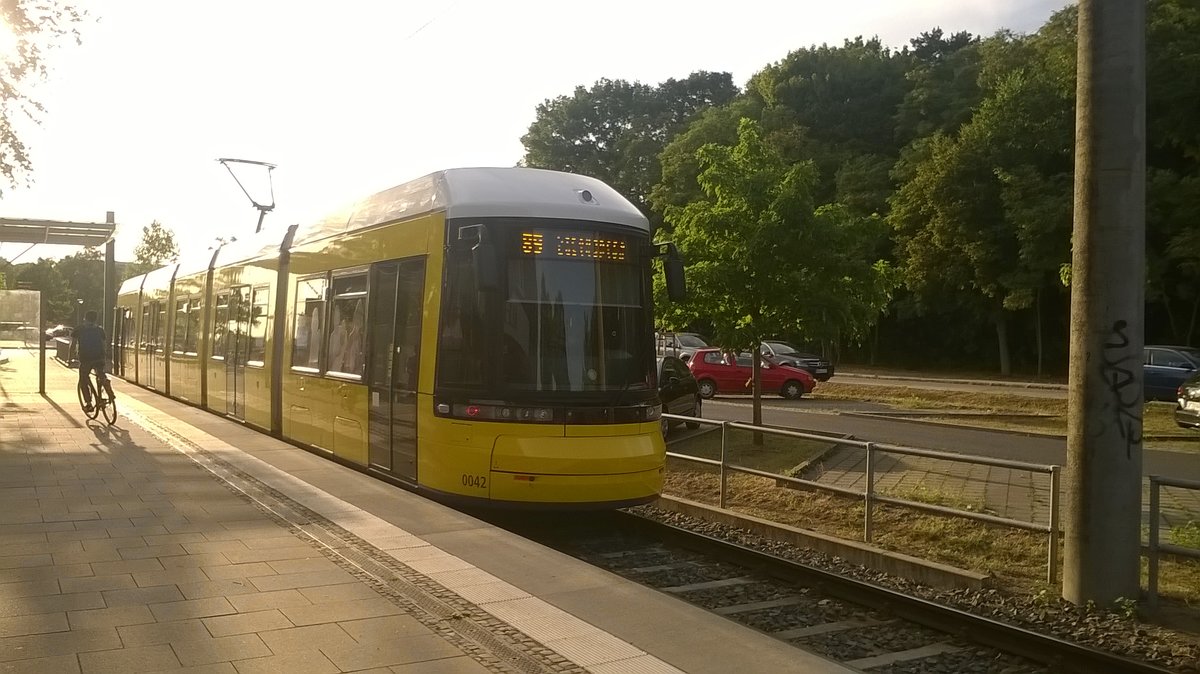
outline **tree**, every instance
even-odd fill
[[[59,259],[55,265],[57,274],[64,280],[67,301],[73,303],[82,298],[82,310],[95,310],[103,317],[104,287],[104,260],[100,249],[94,247],[84,249],[72,255]]]
[[[603,79],[589,88],[577,87],[572,96],[561,96],[537,106],[537,117],[521,140],[527,150],[523,162],[527,166],[581,173],[605,181],[643,209],[649,215],[653,215],[645,205],[651,189],[661,175],[658,156],[667,143],[699,112],[711,106],[724,105],[739,93],[729,73],[697,72],[682,80],[669,79],[655,87],[637,82]]]
[[[754,423],[761,423],[758,346],[767,338],[789,333],[817,339],[835,333],[854,339],[863,336],[890,298],[890,277],[887,264],[867,257],[883,224],[880,219],[859,217],[840,204],[816,207],[812,196],[818,177],[813,161],[788,164],[776,149],[764,140],[759,123],[745,118],[740,124],[736,146],[709,144],[699,149],[699,184],[705,197],[686,206],[669,208],[666,217],[673,226],[676,241],[687,260],[691,298],[676,310],[675,319],[711,321],[717,344],[737,350],[750,349],[754,355]],[[815,254],[800,255],[796,251],[811,251]]]
[[[20,119],[25,118],[37,123],[45,107],[28,95],[28,82],[46,79],[49,69],[46,56],[65,41],[74,40],[77,45],[81,38],[75,26],[82,21],[86,13],[68,4],[50,0],[6,0],[0,3],[0,17],[11,32],[16,44],[0,72],[0,174],[13,186],[19,185],[22,177],[33,169],[28,149],[19,136]]]
[[[46,315],[41,317],[44,326],[58,322],[74,323],[76,307],[67,284],[58,271],[55,260],[41,257],[36,263],[25,263],[14,266],[18,282],[28,282],[33,289],[40,291],[45,297]]]
[[[134,249],[136,263],[129,266],[128,277],[140,275],[160,266],[167,261],[173,260],[178,257],[179,250],[174,238],[174,232],[156,220],[147,226],[143,226],[142,240]]]

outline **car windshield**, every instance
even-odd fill
[[[676,340],[679,346],[686,348],[703,348],[709,345],[702,339],[694,335],[685,335],[681,334],[676,336]]]
[[[476,290],[469,248],[455,249],[449,263],[439,383],[453,388],[533,393],[552,392],[619,392],[650,389],[653,376],[647,310],[646,260],[639,254],[639,242],[630,236],[594,230],[565,230],[520,223],[518,227],[495,226],[502,262],[499,292],[485,296]]]
[[[1195,364],[1200,365],[1200,349],[1190,348],[1182,348],[1178,350]]]
[[[769,345],[776,355],[784,355],[799,354],[800,352],[796,348],[789,344],[780,342],[765,342]]]

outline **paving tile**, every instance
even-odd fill
[[[174,568],[189,568],[212,567],[232,564],[222,553],[201,553],[176,556],[160,557],[159,560],[165,569]]]
[[[94,575],[90,564],[82,564],[54,565],[46,566],[17,568],[0,570],[0,584],[38,580],[54,579],[72,577],[82,577]]]
[[[46,595],[8,599],[0,599],[0,615],[8,617],[70,611],[106,607],[100,592],[84,592],[69,594]]]
[[[0,569],[8,569],[38,567],[53,564],[54,560],[50,553],[38,553],[34,554],[17,554],[6,556],[0,556]],[[24,549],[30,549],[29,546],[23,546]],[[49,543],[44,545],[49,548]]]
[[[170,674],[239,674],[231,661],[201,665],[167,670],[158,670],[161,672],[170,672]]]
[[[405,615],[396,615],[376,618],[339,622],[339,626],[359,643],[384,640],[391,638],[419,635],[428,633],[428,628],[411,616]]]
[[[164,569],[157,559],[136,559],[118,561],[100,562],[92,564],[92,568],[95,575],[131,574],[139,572],[160,571]]]
[[[68,612],[67,615],[72,629],[100,628],[142,624],[156,622],[149,609],[143,605],[135,606],[119,606],[107,608]]]
[[[328,558],[315,551],[311,557],[302,559],[280,560],[265,562],[278,574],[289,574],[306,572],[343,570],[338,565]]]
[[[12,616],[0,616],[0,638],[7,637],[62,632],[71,629],[65,612]]]
[[[118,549],[121,559],[142,559],[154,557],[165,557],[186,555],[188,554],[181,544],[174,543],[172,544],[146,545],[141,547],[123,548]]]
[[[100,650],[111,650],[122,646],[116,630],[111,628],[99,628],[38,635],[20,636],[0,639],[0,662],[46,657]]]
[[[132,576],[128,574],[110,575],[75,578],[63,578],[58,581],[63,593],[131,589],[137,587]]]
[[[49,672],[56,674],[78,674],[80,670],[77,654],[34,658],[0,663],[0,674],[45,674]]]
[[[255,562],[240,564],[230,564],[201,567],[207,577],[213,580],[218,580],[230,578],[247,578],[265,575],[273,575],[278,573],[271,565],[265,562]]]
[[[236,612],[224,597],[214,597],[208,598],[156,604],[149,606],[158,621],[163,622],[230,614]]]
[[[228,601],[232,604],[239,613],[246,613],[269,609],[278,609],[299,606],[308,606],[312,604],[303,594],[296,590],[281,590],[279,591],[227,596]]]
[[[132,573],[138,587],[146,587],[166,585],[181,585],[191,583],[206,582],[210,579],[202,570],[194,568],[176,568],[174,569]]]
[[[329,570],[282,574],[271,576],[262,576],[249,579],[260,591],[266,591],[307,587],[315,587],[356,580],[349,573],[339,568]]]
[[[200,640],[173,642],[172,646],[180,662],[185,666],[190,666],[271,656],[272,653],[259,637],[253,634],[238,635]]]
[[[232,563],[264,562],[293,559],[304,559],[312,556],[314,548],[308,545],[299,545],[290,547],[267,549],[230,549],[221,551]]]
[[[370,586],[358,581],[348,583],[342,583],[317,587],[300,588],[299,591],[313,604],[377,598],[381,596]]]
[[[377,598],[318,604],[306,607],[296,607],[281,609],[285,616],[296,625],[309,625],[333,622],[338,622],[392,615],[404,613],[401,609],[382,597]]]
[[[235,663],[238,674],[274,674],[280,672],[288,672],[288,674],[335,674],[342,671],[319,651],[315,650],[308,650],[248,660],[240,660]]]
[[[240,578],[231,578],[222,580],[204,581],[184,584],[177,586],[186,599],[199,599],[211,597],[229,597],[233,596],[258,593],[257,588],[252,585],[249,580]]]
[[[289,628],[293,625],[282,613],[274,609],[256,612],[244,613],[202,619],[212,636],[218,637]]]
[[[453,657],[403,665],[392,666],[390,669],[393,674],[487,674],[491,671],[470,657],[463,654],[463,656]]]
[[[185,600],[185,598],[176,586],[158,586],[155,587],[105,591],[102,594],[107,607],[158,604]]]
[[[197,542],[181,542],[182,547],[190,554],[213,553],[247,552],[250,550],[241,541],[237,540],[213,541],[202,540]]]
[[[83,549],[88,550],[114,549],[119,551],[126,548],[146,547],[144,538],[137,536],[131,537],[101,538],[79,541]]]
[[[79,654],[79,660],[83,674],[124,674],[128,672],[141,672],[179,668],[179,662],[171,646],[164,644],[144,647],[127,647],[115,650],[84,653]]]
[[[343,671],[351,671],[377,667],[383,667],[461,656],[463,652],[439,636],[430,634],[375,642],[358,644],[348,648],[343,647],[322,650],[326,656]]]
[[[266,643],[273,653],[281,654],[310,649],[348,648],[358,644],[348,633],[335,623],[323,624],[260,632],[258,636]]]
[[[0,584],[0,596],[9,599],[24,597],[29,597],[61,593],[58,579],[48,579]]]
[[[53,553],[53,559],[55,564],[69,564],[120,561],[121,558],[117,550],[109,548],[100,548],[102,549],[87,550],[76,552]]]
[[[143,646],[176,642],[202,640],[210,638],[211,634],[199,619],[149,623],[118,627],[117,630],[126,645]]]

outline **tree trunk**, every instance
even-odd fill
[[[869,358],[869,362],[871,366],[875,366],[877,357],[880,329],[880,321],[877,321],[874,326]]]
[[[1035,297],[1035,303],[1034,307],[1035,311],[1036,356],[1037,360],[1036,371],[1036,375],[1039,379],[1043,373],[1043,330],[1042,321],[1041,296],[1042,290],[1039,285]]]
[[[756,342],[752,352],[752,381],[753,403],[753,424],[756,426],[762,426],[761,371],[761,343]],[[764,441],[763,434],[757,431],[753,433],[753,444],[757,446],[763,445]]]
[[[1185,338],[1184,345],[1192,346],[1193,344],[1192,340],[1197,320],[1197,314],[1200,309],[1200,295],[1193,302],[1190,320]]]
[[[1011,365],[1008,341],[1006,316],[1003,310],[999,310],[996,314],[994,319],[997,331],[1001,375],[1006,376],[1011,375]]]

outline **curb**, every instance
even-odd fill
[[[1068,390],[1068,385],[1060,384],[1033,382],[963,379],[959,378],[924,377],[918,376],[886,375],[841,371],[837,373],[849,377],[868,378],[885,380],[916,381],[975,385],[1000,387],[1060,390]]]
[[[909,412],[905,414],[895,415],[885,412],[834,412],[840,416],[868,418],[883,418],[899,422],[962,429],[967,429],[1008,434],[1027,437],[1037,437],[1053,439],[1066,440],[1067,435],[1047,432],[1031,431],[988,427],[912,418],[916,413]],[[1161,441],[1200,442],[1200,433],[1195,436],[1175,436],[1151,435],[1143,436],[1142,441]],[[1035,416],[1033,415],[987,415],[991,416]]]

